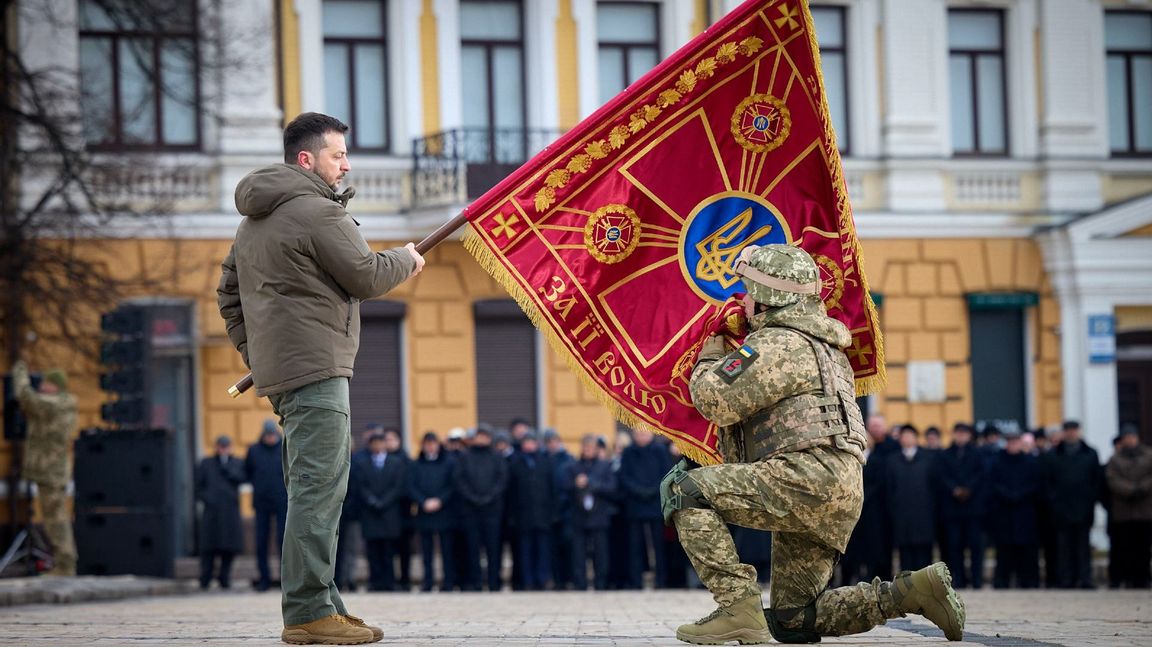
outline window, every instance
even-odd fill
[[[1110,147],[1113,155],[1152,155],[1152,52],[1152,13],[1111,11],[1106,13],[1105,22]]]
[[[1007,155],[1007,125],[1005,59],[1003,24],[1003,12],[994,10],[950,10],[948,15],[953,149],[956,155]]]
[[[323,7],[325,110],[349,125],[348,144],[351,149],[385,151],[389,149],[388,116],[388,76],[386,30],[386,3],[382,0],[325,0]]]
[[[823,6],[812,6],[811,11],[815,26],[820,51],[825,90],[839,149],[843,153],[849,152],[848,107],[848,85],[846,63],[845,9],[841,7]]]
[[[535,427],[537,423],[537,378],[536,329],[513,300],[502,299],[475,302],[474,306],[475,328],[475,353],[477,376],[477,421],[490,424],[497,428],[504,428],[510,420],[519,417],[527,420]]]
[[[100,149],[197,149],[200,143],[199,108],[199,76],[196,3],[177,0],[105,0],[101,2],[83,0],[80,4],[79,36],[80,82],[84,134],[89,147]]]
[[[518,162],[526,158],[523,23],[521,2],[506,0],[460,0],[461,68],[463,110],[463,125],[467,132],[466,156],[475,161]]]
[[[351,407],[351,425],[356,435],[370,423],[376,423],[388,427],[404,430],[403,368],[401,364],[401,326],[406,310],[404,303],[376,300],[361,302],[361,342],[353,370],[355,377],[349,384],[349,399]],[[401,439],[407,437],[401,432]]]
[[[659,17],[658,4],[643,2],[598,2],[597,8],[599,99],[604,104],[659,63]]]
[[[1027,411],[1028,360],[1025,343],[1026,308],[1035,305],[1038,296],[1030,293],[1010,294],[969,294],[970,353],[974,420],[997,424],[1002,430],[1015,424],[1022,430],[1028,426]]]

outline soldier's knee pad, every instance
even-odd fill
[[[804,644],[819,643],[821,638],[815,627],[816,615],[815,600],[805,607],[786,609],[765,609],[764,614],[771,634],[777,642],[788,644]],[[792,628],[784,627],[782,623],[792,623],[798,616],[802,616],[802,621],[799,628]]]
[[[671,525],[672,516],[675,511],[688,508],[710,508],[707,499],[690,475],[685,461],[681,460],[667,473],[660,484],[661,506],[664,519],[666,525]]]

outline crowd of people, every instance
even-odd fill
[[[400,431],[370,424],[352,458],[348,489],[341,516],[335,580],[342,591],[357,588],[354,566],[360,556],[368,563],[368,590],[498,590],[506,583],[516,590],[640,589],[648,573],[656,589],[699,585],[673,531],[662,523],[658,488],[662,477],[681,456],[674,445],[645,431],[620,432],[612,441],[592,434],[582,439],[578,456],[570,455],[554,430],[537,434],[525,420],[514,420],[505,432],[482,425],[474,430],[454,429],[444,438],[427,431],[414,459],[403,449]],[[896,568],[907,570],[928,566],[937,556],[948,563],[957,588],[983,587],[986,555],[995,555],[992,583],[995,588],[1093,588],[1090,534],[1098,501],[1108,510],[1111,547],[1108,578],[1111,587],[1149,588],[1152,541],[1152,448],[1142,445],[1134,428],[1117,435],[1112,458],[1102,466],[1096,451],[1083,441],[1078,423],[1066,422],[1060,430],[1024,432],[956,423],[946,448],[934,426],[922,431],[909,424],[892,427],[880,415],[868,418],[869,448],[864,473],[864,510],[839,568],[839,584],[891,578]],[[226,587],[231,556],[243,550],[236,490],[243,481],[253,482],[259,590],[269,587],[268,548],[274,530],[281,542],[286,502],[279,452],[281,437],[270,420],[244,460],[232,458],[229,440],[219,439],[216,455],[203,460],[196,483],[206,511],[201,524],[202,587],[212,579],[214,558],[221,558],[220,583]],[[767,578],[771,556],[770,533],[734,527],[740,557]],[[420,556],[423,576],[412,577],[416,551]]]
[[[644,431],[619,434],[612,445],[602,436],[584,436],[578,456],[571,455],[553,430],[537,434],[525,420],[514,420],[504,432],[483,425],[473,430],[454,429],[443,440],[433,431],[422,436],[418,455],[413,459],[402,449],[399,431],[372,425],[362,433],[361,448],[354,453],[342,518],[335,579],[341,590],[357,588],[353,570],[358,546],[368,564],[367,588],[377,591],[407,590],[418,583],[422,590],[500,590],[506,581],[515,590],[642,589],[648,571],[656,588],[689,586],[689,565],[672,532],[663,525],[659,495],[660,480],[679,457],[673,445]],[[417,583],[410,573],[417,545],[421,554],[423,576]],[[502,572],[510,560],[510,573]]]
[[[892,575],[894,554],[901,569],[918,569],[930,563],[936,550],[948,565],[956,588],[981,588],[985,583],[985,558],[994,547],[995,563],[991,585],[997,588],[1095,588],[1090,537],[1098,502],[1108,512],[1110,544],[1108,583],[1110,587],[1149,588],[1152,544],[1152,448],[1142,445],[1136,428],[1127,426],[1114,440],[1113,456],[1102,466],[1097,451],[1084,442],[1079,423],[1067,420],[1058,430],[1024,432],[985,425],[979,431],[963,422],[953,426],[950,446],[943,448],[938,428],[919,429],[907,424],[891,428],[879,414],[868,419],[869,447],[864,473],[864,501],[862,514],[841,564],[840,578],[848,584],[877,577],[887,579]]]

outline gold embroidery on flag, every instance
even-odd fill
[[[598,261],[607,264],[614,264],[624,260],[634,252],[640,240],[640,219],[634,210],[623,204],[610,204],[597,209],[589,219],[584,230],[584,244],[589,254]]]

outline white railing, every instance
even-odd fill
[[[1006,171],[1002,172],[954,172],[953,177],[953,183],[956,203],[980,204],[995,203],[1001,204],[1019,202],[1023,199],[1022,182],[1022,176],[1019,172]]]

